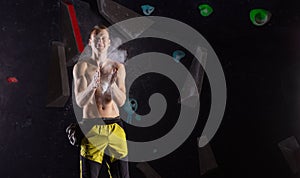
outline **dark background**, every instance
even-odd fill
[[[204,177],[241,177],[245,178],[260,177],[289,178],[298,176],[292,173],[277,144],[281,141],[291,136],[300,137],[299,105],[300,97],[299,93],[300,85],[299,75],[300,63],[300,1],[284,1],[280,0],[268,1],[255,0],[231,1],[198,1],[192,0],[182,1],[178,0],[166,1],[121,0],[115,1],[143,15],[140,6],[144,4],[150,4],[156,8],[152,15],[169,17],[182,21],[199,31],[212,46],[219,58],[225,74],[227,86],[227,102],[225,114],[220,128],[210,143],[219,167],[207,173]],[[0,177],[29,177],[44,178],[78,177],[79,173],[78,154],[78,149],[69,144],[64,131],[67,125],[76,120],[73,112],[71,98],[63,108],[45,108],[48,86],[48,68],[51,57],[51,41],[62,41],[60,21],[60,2],[56,0],[52,1],[47,0],[35,1],[13,0],[0,2],[1,25],[0,39]],[[148,163],[164,178],[175,177],[200,177],[197,144],[196,139],[201,133],[201,129],[209,111],[210,97],[209,82],[205,76],[201,98],[201,110],[198,123],[191,135],[182,146],[166,157]],[[259,27],[252,25],[249,19],[249,11],[253,8],[264,8],[272,12],[272,18],[266,25]],[[88,21],[84,22],[85,14],[79,7],[89,8],[78,1],[74,1],[84,42],[87,40],[87,29],[95,25]],[[214,13],[210,16],[205,18],[200,15],[197,6],[201,3],[209,3],[214,9]],[[135,163],[130,163],[132,177],[143,177],[142,173],[135,167]],[[164,47],[153,47],[158,41],[148,44],[144,42],[146,51],[156,51]],[[107,23],[96,11],[92,4],[90,13],[100,17],[99,22]],[[12,75],[18,79],[19,83],[8,83],[6,79]],[[171,44],[165,43],[165,51],[169,50]],[[72,67],[68,67],[68,72],[72,71]],[[133,55],[140,51],[133,51]]]

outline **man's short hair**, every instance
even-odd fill
[[[99,25],[97,25],[93,27],[90,33],[90,37],[92,35],[96,35],[100,33],[102,30],[107,30],[105,31],[109,32],[109,30],[106,26],[102,25],[97,26]]]

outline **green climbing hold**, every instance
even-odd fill
[[[270,12],[264,9],[252,9],[250,12],[250,19],[253,24],[257,26],[261,26],[265,24],[270,20],[271,14]]]
[[[200,9],[200,13],[202,16],[206,16],[205,17],[210,15],[213,11],[212,7],[210,5],[206,4],[202,4],[198,6],[199,11]]]

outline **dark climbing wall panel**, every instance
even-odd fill
[[[209,2],[215,11],[210,17],[205,18],[199,15],[197,7],[201,1],[136,1],[114,0],[118,3],[142,15],[141,5],[149,4],[155,7],[152,15],[166,16],[180,20],[190,25],[199,31],[208,41],[217,53],[225,73],[228,92],[228,97],[226,111],[221,127],[210,144],[218,167],[202,177],[264,177],[285,178],[294,176],[277,143],[293,135],[298,141],[300,137],[299,126],[299,92],[299,54],[300,5],[298,1],[222,1]],[[51,47],[52,41],[62,41],[60,8],[60,1],[41,1],[31,2],[22,0],[0,1],[1,24],[0,29],[0,141],[0,177],[34,177],[43,178],[78,177],[79,170],[78,157],[78,150],[69,144],[65,135],[65,129],[68,124],[75,121],[71,98],[63,108],[46,108],[48,71],[49,62],[51,58]],[[171,154],[161,159],[149,162],[148,166],[163,178],[176,177],[200,177],[198,150],[196,141],[200,134],[209,111],[210,97],[210,90],[208,81],[205,76],[201,99],[201,108],[200,119],[191,135],[185,143]],[[87,43],[89,29],[97,23],[102,23],[109,25],[107,21],[98,15],[95,1],[85,1],[73,0],[84,44]],[[250,8],[262,7],[268,9],[272,12],[272,17],[269,23],[261,27],[257,27],[251,24],[248,15]],[[141,52],[156,50],[155,46],[147,45],[143,49],[139,48],[141,41],[131,43],[130,51],[132,56]],[[142,177],[144,173],[138,169],[139,165],[131,162],[132,177]],[[68,66],[68,72],[70,87],[72,83],[72,66]],[[165,51],[172,49],[166,45],[158,50]],[[16,80],[7,80],[14,76]]]

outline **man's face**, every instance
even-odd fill
[[[107,50],[110,44],[109,34],[107,30],[101,30],[97,35],[93,34],[91,35],[90,40],[90,45],[94,52],[95,51],[102,52]]]

